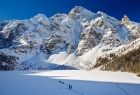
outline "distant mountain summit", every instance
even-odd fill
[[[58,68],[65,69],[73,68],[80,69],[91,70],[95,68],[99,68],[103,70],[117,70],[135,72],[140,72],[140,61],[138,60],[140,56],[138,52],[139,52],[140,42],[140,24],[132,21],[126,16],[120,21],[102,12],[94,13],[80,6],[76,6],[67,14],[56,14],[49,18],[43,14],[39,14],[32,18],[24,20],[16,20],[4,21],[0,22],[0,70],[11,70],[15,69],[19,70],[32,69],[60,69]],[[126,57],[129,59],[124,61]],[[136,56],[134,52],[137,52]],[[126,55],[130,54],[130,57]],[[135,60],[135,62],[132,61]]]

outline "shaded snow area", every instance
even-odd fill
[[[97,70],[91,71],[71,70],[57,70],[51,71],[47,70],[49,71],[16,71],[10,72],[12,71],[6,72],[0,72],[0,95],[140,95],[140,78],[136,77],[135,75],[130,73],[116,72],[99,71]],[[70,90],[69,85],[69,83],[72,87]]]

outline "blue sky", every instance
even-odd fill
[[[24,19],[32,17],[37,14],[39,13],[43,13],[47,16],[49,17],[57,13],[67,13],[75,6],[82,6],[93,12],[102,11],[108,14],[109,15],[116,17],[117,19],[121,19],[121,18],[124,14],[128,15],[128,17],[132,20],[140,22],[140,0],[0,0],[0,20],[9,19]]]

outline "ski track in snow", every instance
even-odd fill
[[[121,87],[117,82],[116,85],[122,92],[123,92],[127,95],[129,95],[129,93],[122,88]]]

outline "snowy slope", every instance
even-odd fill
[[[57,70],[55,71],[22,71],[4,72],[0,72],[0,85],[1,83],[0,91],[0,95],[47,95],[95,95],[139,95],[140,91],[140,78],[136,77],[135,75],[130,73],[114,72],[105,72],[96,70],[92,71],[71,70]],[[72,85],[72,89],[70,90],[68,89],[68,85],[70,84]],[[64,82],[64,84],[60,83],[63,82]]]

